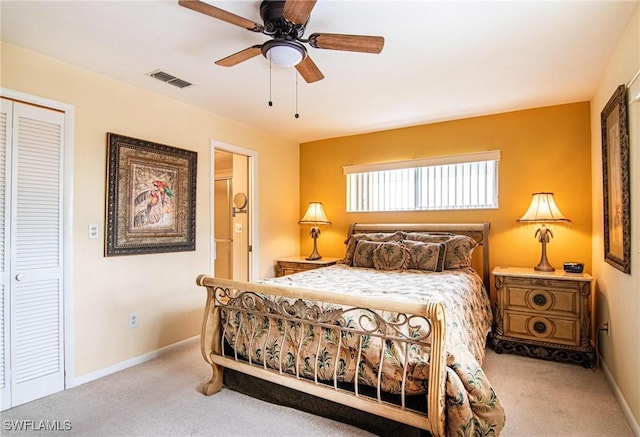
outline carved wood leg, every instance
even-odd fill
[[[228,297],[225,293],[225,289],[217,289],[213,287],[207,287],[207,301],[205,307],[205,311],[201,333],[201,352],[205,361],[211,365],[212,369],[212,378],[202,386],[202,392],[208,396],[216,393],[221,390],[223,383],[223,367],[215,363],[212,359],[212,354],[221,354],[221,340],[222,336],[220,324],[221,322],[220,310],[216,306],[216,289],[224,297]],[[203,285],[204,275],[200,275],[197,280],[198,285]]]
[[[212,378],[208,382],[204,384],[202,391],[205,395],[209,396],[214,394],[221,390],[223,383],[223,372],[224,368],[216,364],[211,364],[212,368]]]

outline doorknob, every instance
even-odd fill
[[[24,277],[24,275],[22,274],[17,274],[15,278],[17,282],[18,281],[21,281]]]

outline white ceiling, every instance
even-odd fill
[[[379,55],[309,48],[310,55],[326,78],[310,85],[300,78],[298,84],[298,119],[294,118],[296,111],[296,69],[273,69],[270,88],[268,61],[261,55],[231,68],[214,65],[214,61],[268,39],[265,35],[254,33],[179,6],[176,0],[102,1],[1,1],[2,40],[61,60],[245,123],[276,132],[281,136],[300,142],[500,112],[590,100],[612,51],[638,2],[598,1],[416,1],[318,0],[304,35],[316,32],[380,35],[385,37],[385,47]],[[260,23],[259,1],[206,1],[215,6]],[[157,68],[195,84],[182,90],[148,77]],[[274,106],[269,108],[270,90]]]

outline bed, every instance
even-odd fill
[[[347,237],[345,258],[336,265],[254,283],[231,281],[200,274],[196,283],[208,289],[201,339],[203,357],[212,366],[212,377],[203,387],[204,394],[213,395],[222,388],[224,368],[426,431],[436,436],[455,435],[498,435],[504,424],[505,416],[501,403],[481,368],[485,344],[492,322],[488,292],[489,288],[488,223],[474,224],[351,224]]]

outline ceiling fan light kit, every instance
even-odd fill
[[[261,48],[262,54],[276,66],[284,68],[289,68],[298,65],[306,56],[306,51],[302,44],[292,41],[286,41],[272,40],[264,43]]]
[[[307,39],[302,38],[316,0],[263,0],[260,5],[260,14],[264,24],[260,24],[198,0],[178,0],[179,5],[195,11],[257,33],[261,33],[273,38],[263,44],[253,46],[216,61],[217,65],[231,67],[254,57],[261,53],[272,63],[281,67],[294,67],[307,83],[313,83],[325,77],[312,60],[304,44],[308,44],[313,48],[380,54],[384,45],[384,37],[376,36],[319,33],[314,33]]]

